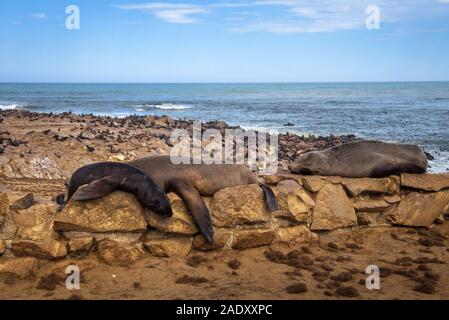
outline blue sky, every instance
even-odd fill
[[[178,1],[74,0],[1,0],[0,5],[0,82],[291,82],[376,81],[418,81],[449,80],[449,0],[353,0],[341,1],[319,0],[241,0],[203,1],[188,0]],[[67,30],[65,26],[67,16],[65,12],[67,5],[77,5],[80,10],[80,30]],[[365,10],[369,5],[376,5],[380,11],[380,30],[366,29],[365,22],[368,15]]]

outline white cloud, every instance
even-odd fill
[[[31,16],[31,18],[38,19],[46,19],[47,17],[48,16],[44,13],[33,13]]]
[[[169,3],[156,2],[152,3],[132,4],[116,5],[113,6],[125,10],[132,10],[151,11],[156,17],[161,19],[169,23],[190,24],[199,22],[199,19],[195,15],[206,13],[208,11],[205,7],[197,5],[187,4],[175,4]]]
[[[207,13],[220,11],[225,27],[227,31],[242,32],[306,33],[311,32],[331,32],[341,30],[360,29],[365,27],[366,13],[366,7],[375,3],[381,10],[381,23],[388,22],[393,22],[403,17],[411,10],[419,10],[428,6],[428,0],[347,0],[343,3],[335,0],[224,0],[220,2],[205,4],[198,4],[157,2],[126,4],[112,6],[125,10],[134,10],[149,11],[156,17],[166,22],[189,24],[200,22],[203,15]],[[244,8],[255,11],[259,11],[263,14],[257,18],[247,14],[247,18],[238,17],[234,9]],[[273,7],[277,10],[252,10],[254,9],[263,7]],[[434,0],[440,2],[449,3],[449,0]]]

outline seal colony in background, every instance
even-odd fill
[[[201,196],[211,196],[218,190],[239,185],[258,184],[262,188],[266,205],[270,211],[277,211],[279,207],[277,200],[271,188],[258,181],[258,176],[243,165],[227,164],[182,164],[176,165],[171,162],[170,156],[152,156],[125,163],[102,162],[85,166],[77,170],[72,176],[69,182],[67,200],[84,201],[98,199],[116,190],[122,190],[134,194],[142,205],[156,213],[165,216],[172,216],[172,211],[166,193],[173,192],[179,195],[186,205],[200,231],[208,242],[213,243],[213,227],[209,211]]]

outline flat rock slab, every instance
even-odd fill
[[[58,231],[72,231],[95,232],[101,233],[108,232],[142,232],[146,230],[147,224],[144,217],[144,210],[134,195],[124,192],[118,191],[110,194],[100,199],[89,201],[70,201],[60,214],[55,218],[54,229]]]
[[[403,173],[401,176],[401,185],[404,187],[410,188],[427,191],[439,191],[446,188],[449,188],[449,174],[410,174]]]
[[[285,244],[289,246],[292,246],[300,244],[306,244],[316,239],[316,235],[311,232],[309,228],[304,225],[297,226],[278,228],[275,232],[275,237],[274,241],[276,242]]]
[[[441,192],[429,193],[410,192],[399,204],[386,211],[386,213],[394,224],[408,226],[414,226],[418,227],[423,226],[428,227],[441,215],[447,212],[449,208],[449,190],[439,191]]]
[[[380,211],[384,210],[390,206],[390,204],[384,200],[368,199],[355,199],[353,203],[356,210],[356,211],[363,212],[373,212]]]
[[[13,240],[11,243],[11,249],[13,253],[17,256],[22,257],[35,257],[41,259],[53,260],[63,258],[67,255],[66,243],[64,241],[50,240],[41,241],[21,240]]]
[[[235,237],[233,245],[233,248],[238,249],[244,249],[256,247],[265,245],[269,245],[274,239],[275,233],[271,230],[255,229],[251,230],[237,230],[235,233]]]
[[[357,224],[357,217],[352,202],[350,201],[341,185],[327,184],[322,187],[317,196],[316,201],[316,205],[313,212],[311,230],[332,230],[343,227],[352,226]]]
[[[380,178],[343,178],[342,181],[343,186],[348,190],[351,196],[355,197],[363,193],[376,193],[395,194],[399,193],[400,188],[399,179],[397,176],[390,176],[392,177]]]
[[[330,176],[302,176],[301,181],[302,181],[302,185],[308,190],[312,192],[317,192],[321,190],[323,186],[330,183],[333,184],[337,184],[341,182],[341,178],[340,177]]]

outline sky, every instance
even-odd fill
[[[0,0],[0,82],[347,82],[370,81],[449,81],[449,0],[229,0],[209,1],[187,0],[178,1],[98,0]],[[75,5],[79,12],[79,20],[71,14],[75,11],[66,11],[69,5]],[[67,28],[67,19],[71,27],[79,21],[79,30]]]

